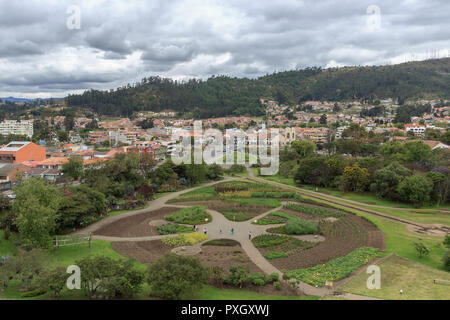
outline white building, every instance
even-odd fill
[[[426,127],[425,125],[421,125],[417,123],[413,123],[411,124],[406,124],[405,127],[405,133],[411,132],[415,134],[413,135],[422,135],[425,133]]]
[[[12,120],[4,120],[4,121],[0,123],[0,135],[2,135],[6,136],[10,134],[19,135],[25,135],[30,138],[33,136],[33,121],[31,120],[24,120],[20,121]]]

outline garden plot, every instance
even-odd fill
[[[298,194],[263,183],[254,183],[246,181],[232,181],[228,182],[220,183],[213,187],[205,187],[182,195],[170,201],[172,203],[182,203],[185,205],[201,205],[222,213],[229,221],[247,221],[263,213],[275,208],[280,207],[282,200],[294,200],[300,197]]]
[[[221,267],[228,275],[229,271],[229,268],[233,266],[240,265],[248,267],[251,273],[258,272],[262,272],[249,258],[245,252],[240,245],[235,243],[234,245],[202,245],[202,251],[194,257],[199,258],[203,265],[214,267]]]
[[[158,210],[151,211],[123,218],[105,226],[96,231],[95,234],[98,235],[116,237],[135,237],[154,236],[159,235],[157,228],[157,226],[149,224],[151,221],[160,220],[164,220],[165,216],[169,215],[179,210],[179,208],[169,207],[164,207]]]
[[[128,242],[112,242],[112,248],[118,253],[123,256],[144,264],[149,265],[155,262],[161,257],[168,253],[170,253],[173,248],[163,243],[159,240],[154,240],[152,241]]]
[[[267,259],[272,260],[287,259],[292,256],[302,251],[313,247],[317,245],[317,243],[314,243],[300,240],[290,236],[270,234],[255,237],[252,242],[255,246],[261,253]]]
[[[384,249],[384,240],[383,233],[372,224],[366,220],[357,216],[349,214],[345,214],[335,222],[323,221],[319,224],[319,231],[325,237],[325,241],[321,242],[314,247],[291,254],[288,259],[277,259],[271,260],[271,263],[280,270],[290,270],[307,268],[322,264],[334,259],[345,256],[357,249],[361,247],[371,247],[380,249]]]

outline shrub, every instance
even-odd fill
[[[310,268],[289,271],[286,277],[289,278],[295,278],[300,281],[303,281],[311,285],[323,286],[327,280],[332,281],[338,281],[351,275],[353,271],[365,265],[376,257],[381,256],[381,252],[379,249],[368,247],[360,247],[346,256],[334,259],[324,264],[315,266]]]
[[[252,192],[251,196],[255,198],[269,198],[288,199],[292,199],[301,200],[303,199],[301,195],[294,192],[287,192],[289,191],[283,192],[284,191],[276,192],[272,192],[264,191],[262,192]]]
[[[184,295],[200,289],[207,281],[209,277],[207,270],[203,267],[198,259],[191,257],[181,256],[174,254],[168,254],[159,259],[149,267],[147,275],[147,282],[151,287],[152,293],[164,299],[175,299],[179,300]]]
[[[429,254],[429,249],[422,243],[418,242],[414,242],[414,246],[419,256],[419,258],[423,258],[422,257]]]
[[[209,223],[212,219],[211,216],[206,211],[206,207],[198,206],[193,206],[195,207],[184,208],[175,212],[175,213],[169,215],[165,217],[166,220],[177,223],[184,224],[189,224],[193,225],[200,224],[204,224],[207,218]]]
[[[229,272],[230,270],[230,275],[225,279],[225,283],[234,285],[236,287],[242,288],[249,280],[248,276],[249,272],[248,268],[249,267],[245,268],[244,267],[240,265],[238,266],[234,266],[230,267]]]
[[[66,284],[67,279],[69,275],[67,273],[65,268],[59,265],[57,268],[50,270],[44,269],[39,275],[38,281],[37,281],[39,289],[40,289],[44,292],[50,292],[53,298],[59,298],[62,290]]]
[[[269,234],[259,236],[255,237],[252,241],[254,243],[255,247],[261,248],[268,247],[272,247],[283,243],[289,240],[290,238],[286,236],[273,235]]]
[[[250,276],[249,279],[254,285],[260,286],[264,286],[266,284],[265,275],[259,272]]]
[[[281,290],[281,287],[280,282],[276,281],[274,282],[273,283],[273,284],[276,290]]]
[[[405,178],[404,180],[400,182],[397,188],[397,191],[403,201],[411,203],[417,207],[421,206],[430,200],[430,195],[433,189],[433,182],[429,178],[418,175],[414,175]]]
[[[267,278],[267,282],[278,282],[279,278],[279,274],[277,273],[274,273],[270,274]]]
[[[283,208],[294,211],[301,212],[315,216],[326,217],[340,217],[343,215],[323,208],[314,207],[310,207],[302,205],[295,203],[290,203],[283,206],[285,207]]]
[[[177,247],[191,245],[201,242],[207,239],[207,235],[206,235],[202,233],[197,232],[193,233],[187,234],[182,234],[175,237],[168,237],[161,239],[162,242],[167,245],[173,247]]]
[[[165,225],[159,226],[157,228],[158,233],[162,235],[173,234],[180,233],[193,232],[194,230],[194,228],[176,224],[175,224],[170,223]]]
[[[272,252],[269,254],[264,255],[264,257],[270,260],[282,258],[287,258],[288,256],[288,254],[286,253]]]
[[[266,284],[264,280],[265,279],[258,279],[260,278],[252,280],[252,283],[255,285],[260,286],[264,286]]]
[[[218,239],[216,240],[212,240],[207,242],[202,245],[206,246],[240,246],[240,243],[237,241],[230,239]]]
[[[293,219],[289,219],[284,227],[286,234],[292,235],[296,235],[315,234],[318,232],[318,228],[316,223],[311,221],[308,221],[297,218]]]
[[[81,279],[81,286],[86,296],[89,298],[100,295],[104,298],[127,297],[131,297],[141,289],[141,285],[144,279],[144,275],[142,271],[135,269],[131,260],[117,260],[103,256],[89,256],[75,262],[80,267],[82,276]]]
[[[444,240],[443,242],[444,246],[448,248],[449,250],[450,248],[450,235],[446,235]]]
[[[450,250],[447,250],[442,259],[444,265],[444,269],[448,271],[450,271]]]
[[[46,294],[44,293],[48,293],[43,289],[34,289],[36,290],[27,291],[22,293],[21,296],[23,298],[28,298],[40,296]]]

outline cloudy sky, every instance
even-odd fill
[[[258,0],[253,1],[233,0],[26,0],[17,1],[0,0],[0,97],[62,97],[69,93],[81,92],[88,88],[109,89],[135,82],[146,76],[155,75],[177,79],[202,78],[219,74],[252,78],[272,72],[311,66],[330,67],[348,65],[379,65],[425,59],[433,55],[442,57],[450,55],[450,0]]]

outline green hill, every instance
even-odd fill
[[[281,103],[296,105],[308,100],[348,101],[354,99],[363,100],[393,98],[401,101],[414,98],[450,98],[450,58],[444,58],[389,66],[349,67],[326,69],[317,68],[280,72],[254,79],[214,76],[204,81],[193,79],[183,82],[157,77],[145,78],[139,83],[108,91],[89,90],[81,95],[70,95],[67,99],[68,106],[90,108],[94,111],[104,115],[130,116],[134,111],[145,110],[159,111],[168,109],[179,112],[192,112],[196,118],[215,117],[231,115],[247,115],[256,116],[264,114],[264,108],[260,103],[261,98],[273,99]]]

